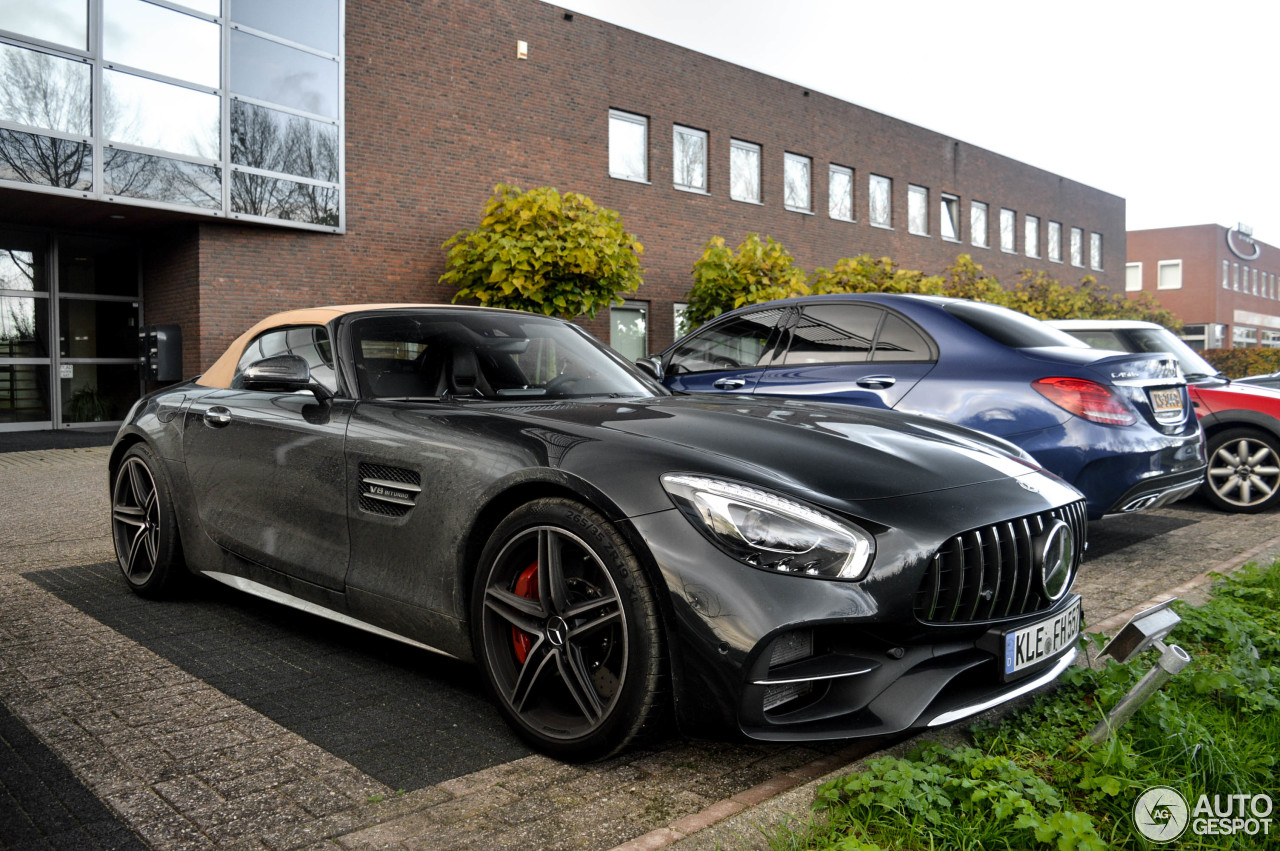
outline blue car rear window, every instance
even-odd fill
[[[971,302],[958,302],[945,305],[944,309],[959,320],[999,343],[1014,348],[1025,348],[1063,346],[1079,348],[1084,347],[1083,343],[1066,333],[1022,313],[993,305]]]

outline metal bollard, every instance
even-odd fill
[[[1104,648],[1101,655],[1111,655],[1118,663],[1125,664],[1149,647],[1154,647],[1162,652],[1158,662],[1085,738],[1099,745],[1122,725],[1173,676],[1180,672],[1192,660],[1188,653],[1176,645],[1166,645],[1161,641],[1180,622],[1180,618],[1170,607],[1175,600],[1169,600],[1134,616]]]
[[[1111,711],[1104,720],[1100,722],[1087,734],[1087,738],[1097,744],[1101,743],[1131,718],[1134,713],[1171,678],[1182,670],[1192,660],[1188,653],[1176,645],[1164,645],[1157,641],[1153,644],[1162,651],[1157,663]]]

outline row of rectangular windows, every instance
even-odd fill
[[[612,108],[609,112],[609,175],[619,179],[648,182],[648,118]],[[708,132],[680,125],[673,125],[673,185],[680,190],[708,194]],[[761,145],[730,138],[729,193],[731,200],[761,204]],[[784,208],[812,215],[812,157],[784,151]],[[854,168],[833,163],[828,166],[828,212],[831,219],[854,222]],[[868,211],[871,226],[892,228],[892,178],[871,173],[868,179]],[[929,188],[908,183],[908,233],[929,237]],[[939,207],[940,237],[951,242],[961,242],[961,216],[960,197],[942,192]],[[970,200],[970,241],[973,246],[989,248],[987,203]],[[1017,254],[1017,212],[1001,207],[999,222],[1000,250]],[[1023,241],[1026,257],[1040,258],[1040,217],[1024,214]],[[1047,260],[1063,263],[1063,225],[1049,220],[1047,230]],[[1084,267],[1084,230],[1076,226],[1069,229],[1069,256],[1072,266]],[[1102,270],[1102,233],[1089,233],[1089,265],[1096,270]]]
[[[1222,260],[1222,288],[1251,294],[1274,300],[1280,300],[1280,285],[1277,281],[1278,275],[1239,263]]]
[[[1280,300],[1280,276],[1239,263],[1223,260],[1221,282],[1222,288],[1273,300]],[[1180,290],[1183,285],[1182,259],[1157,261],[1156,290]],[[1141,291],[1143,287],[1143,264],[1139,262],[1126,263],[1125,290],[1131,292]]]

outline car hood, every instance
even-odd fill
[[[810,493],[818,500],[865,501],[924,493],[1021,476],[1050,477],[1028,458],[1019,459],[1015,448],[999,439],[929,418],[851,406],[732,397],[691,395],[608,402],[576,402],[524,408],[519,416],[553,421],[584,436],[607,430],[691,450],[711,465],[763,485]],[[660,463],[669,463],[671,452]]]

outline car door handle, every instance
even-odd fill
[[[895,377],[888,375],[877,375],[873,376],[869,376],[856,380],[858,386],[869,389],[884,389],[892,386],[897,382]]]
[[[725,390],[729,390],[738,389],[746,385],[746,380],[739,378],[722,378],[714,381],[713,386],[718,389]]]
[[[221,428],[231,423],[231,413],[228,408],[221,406],[213,406],[206,411],[203,418],[206,425],[213,428]]]

